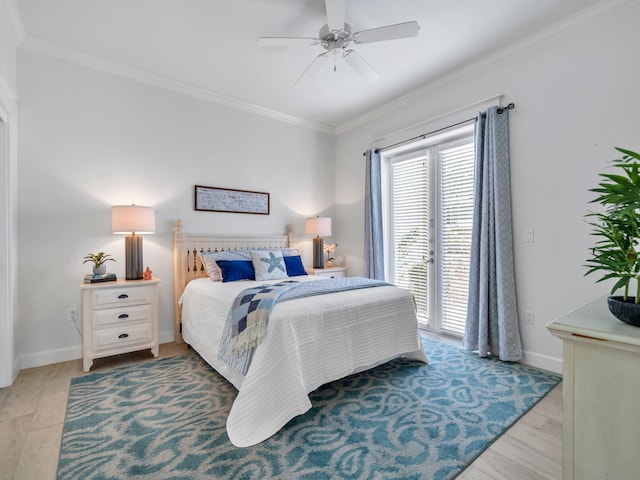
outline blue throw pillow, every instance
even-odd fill
[[[219,267],[216,262],[218,260],[251,260],[251,256],[248,250],[227,251],[213,251],[199,252],[198,255],[202,262],[203,267],[213,282],[221,282],[221,272]]]
[[[289,277],[296,276],[308,275],[302,263],[300,255],[294,256],[284,256],[284,260],[287,272]]]
[[[222,277],[222,282],[228,282],[242,280],[255,280],[255,274],[252,261],[248,260],[216,260],[216,262],[221,271]]]

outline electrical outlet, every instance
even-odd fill
[[[69,322],[73,323],[77,323],[78,315],[78,309],[75,307],[69,307],[67,310],[67,318]]]
[[[523,313],[525,313],[525,319],[524,319],[526,324],[530,324],[531,325],[535,324],[534,313],[534,312],[530,310],[527,310]]]

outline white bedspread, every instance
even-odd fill
[[[399,356],[404,356],[428,363],[418,332],[413,300],[409,292],[392,286],[375,287],[304,298],[278,303],[272,311],[266,336],[255,352],[251,365],[244,378],[217,359],[218,348],[227,314],[236,295],[243,289],[268,282],[245,281],[222,283],[203,278],[189,282],[182,296],[183,337],[204,359],[240,390],[227,418],[227,432],[232,444],[241,447],[254,445],[270,437],[294,417],[307,411],[312,406],[307,394],[326,383],[374,367]],[[300,276],[294,280],[306,281],[319,280],[317,276]]]

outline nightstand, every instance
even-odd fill
[[[151,280],[122,280],[80,285],[82,296],[83,372],[89,372],[94,359],[145,349],[150,349],[155,358],[159,356],[158,329],[158,289],[159,279],[155,278]]]
[[[327,267],[322,269],[316,268],[306,268],[307,273],[310,275],[333,278],[347,277],[347,267]]]

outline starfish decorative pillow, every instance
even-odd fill
[[[252,261],[255,272],[255,278],[257,281],[268,280],[272,280],[288,278],[286,267],[282,253],[280,250],[252,250],[251,253]]]

